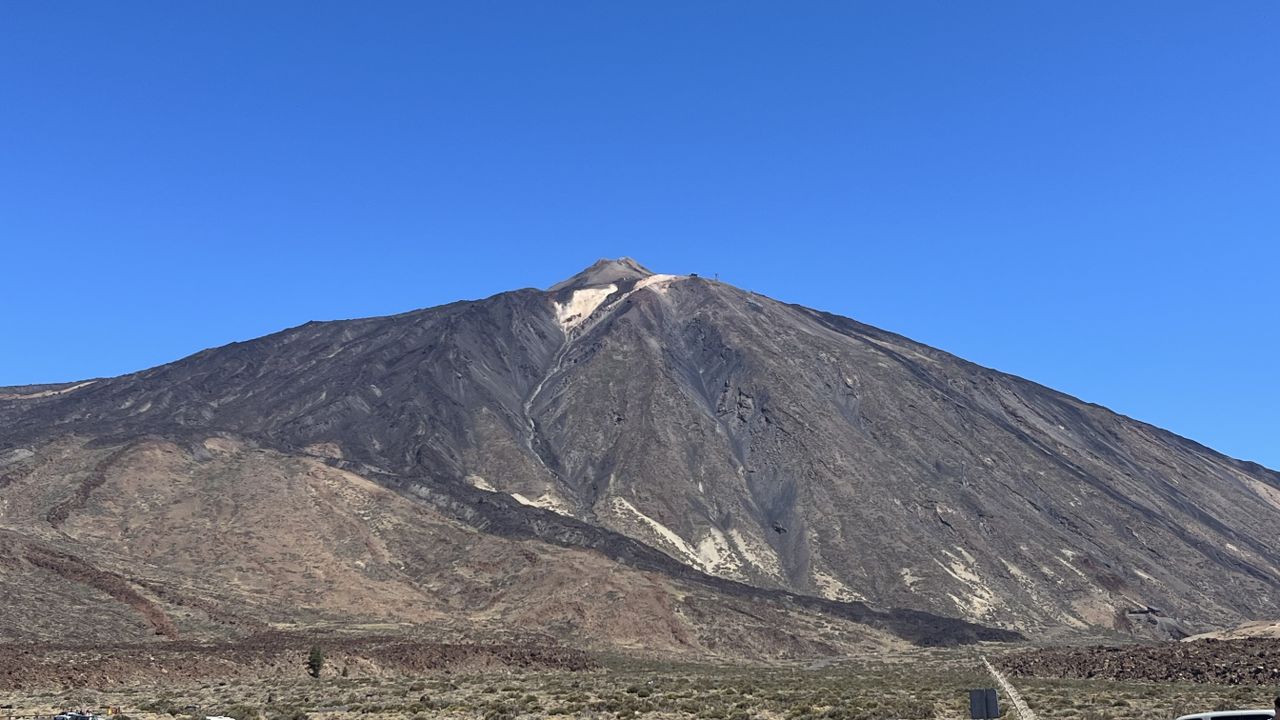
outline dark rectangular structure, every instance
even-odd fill
[[[987,720],[1000,717],[1000,712],[997,691],[993,688],[987,689],[976,689],[970,690],[970,716],[972,720]]]

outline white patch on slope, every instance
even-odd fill
[[[637,508],[624,498],[614,497],[612,501],[616,512],[633,516],[649,526],[652,530],[686,556],[690,562],[699,566],[703,566],[701,557],[696,549],[676,533],[661,523],[640,512]]]
[[[586,288],[574,291],[567,303],[555,303],[557,318],[562,327],[566,331],[579,325],[591,316],[603,303],[607,298],[618,290],[616,283],[604,286]],[[630,291],[618,298],[618,303],[637,291],[647,288],[664,295],[671,283],[685,276],[658,274],[639,279]]]
[[[1068,558],[1066,559],[1055,557],[1056,560],[1085,580],[1089,579],[1087,575],[1072,565],[1070,561],[1078,554],[1068,549],[1064,549],[1060,552]]]
[[[1034,587],[1034,581],[1026,573],[1006,559],[1001,558],[1001,561],[1018,582],[1024,585]]]
[[[567,504],[549,494],[545,494],[535,499],[530,499],[519,493],[511,493],[512,497],[523,505],[533,506],[552,511],[565,516],[573,516]]]
[[[1236,477],[1244,482],[1249,489],[1256,495],[1274,508],[1280,509],[1280,491],[1254,478],[1237,474]]]
[[[1000,558],[1001,561],[1026,593],[1041,607],[1048,608],[1052,606],[1052,602],[1047,602],[1034,578],[1020,568],[1004,558]],[[1086,628],[1085,624],[1068,613],[1058,613],[1057,617],[1068,625],[1079,628]]]
[[[606,298],[617,290],[617,286],[611,284],[603,287],[582,289],[574,291],[569,301],[563,304],[555,303],[557,318],[563,330],[567,330],[581,323],[587,318],[602,304]]]
[[[742,569],[742,561],[724,534],[716,528],[711,528],[709,533],[694,546],[669,528],[644,514],[623,497],[614,497],[612,501],[614,510],[620,514],[627,515],[639,520],[646,525],[681,554],[686,562],[710,574],[733,579],[745,579]]]
[[[813,578],[823,595],[828,599],[846,602],[859,601],[866,601],[865,597],[853,591],[846,585],[830,574],[815,570],[813,570]]]
[[[697,543],[699,556],[708,572],[721,576],[736,579],[747,579],[742,570],[743,562],[739,554],[735,552],[728,538],[717,528],[711,527],[707,536]]]
[[[958,607],[967,612],[971,618],[980,619],[990,613],[1001,600],[990,590],[977,572],[976,564],[971,561],[973,557],[962,549],[957,547],[964,558],[943,550],[943,554],[948,558],[948,564],[936,559],[934,561],[951,577],[965,585],[969,592],[969,596],[963,600],[953,595],[949,595]]]
[[[486,479],[478,475],[472,474],[467,476],[463,479],[473,486],[479,489],[491,492],[498,492]]]
[[[21,399],[34,399],[55,396],[71,392],[95,383],[97,380],[91,380],[58,390],[52,390],[29,394],[10,394],[0,395],[0,400]]]
[[[729,530],[729,535],[733,541],[740,555],[749,563],[765,574],[781,579],[783,575],[781,565],[774,550],[768,545],[745,536],[736,529]]]
[[[655,291],[664,294],[669,287],[672,281],[685,277],[666,274],[657,274],[642,279],[635,284],[633,292],[650,287]]]

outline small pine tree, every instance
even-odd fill
[[[310,650],[307,665],[310,674],[314,677],[318,678],[323,667],[325,660],[323,649],[318,645],[313,645]]]

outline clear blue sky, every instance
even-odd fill
[[[307,321],[386,314],[558,281],[601,257],[632,256],[657,271],[715,273],[740,287],[856,318],[1178,432],[1227,453],[1280,468],[1280,6],[1273,2],[656,2],[325,2],[11,2],[0,4],[0,386],[123,374]]]

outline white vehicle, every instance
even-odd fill
[[[1245,709],[1241,710],[1232,710],[1197,713],[1181,716],[1176,720],[1273,720],[1275,713],[1274,709]]]

